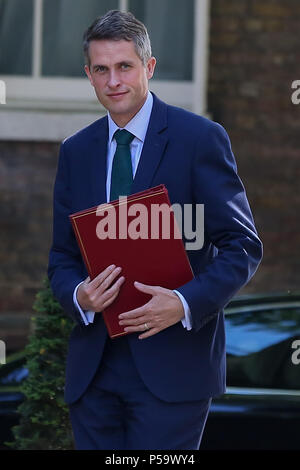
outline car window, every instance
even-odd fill
[[[263,310],[256,310],[238,311],[230,310],[226,316],[227,372],[227,386],[234,386],[257,387],[263,388],[300,389],[300,365],[293,363],[292,358],[293,352],[292,345],[295,340],[300,339],[300,307],[274,307]]]
[[[0,366],[0,392],[2,391],[2,387],[13,386],[20,384],[24,380],[26,379],[29,373],[28,369],[25,364],[25,357],[22,356],[21,358],[9,361],[5,364]]]

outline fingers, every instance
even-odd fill
[[[97,311],[101,311],[112,303],[115,299],[119,293],[121,285],[122,285],[125,279],[123,276],[118,279],[111,285],[111,282],[107,279],[107,283],[106,281],[94,291],[92,298],[93,304],[93,310]],[[104,283],[109,287],[106,289],[103,287]]]
[[[152,326],[149,321],[147,322],[142,322],[142,318],[140,316],[139,321],[143,323],[141,323],[136,326],[130,326],[124,327],[124,331],[128,333],[142,333],[137,337],[140,339],[144,339],[156,334],[165,328],[162,326]]]
[[[150,301],[140,307],[137,308],[130,311],[124,312],[118,316],[120,320],[125,319],[133,319],[147,313],[151,313],[151,303],[150,305],[151,299]],[[122,322],[119,323],[122,324]]]
[[[84,310],[101,311],[107,306],[111,304],[118,294],[121,286],[125,279],[123,276],[116,280],[121,271],[121,267],[117,267],[114,265],[109,266],[91,281],[89,277],[79,286],[77,293],[77,299],[80,305]]]
[[[89,283],[87,287],[87,291],[93,298],[97,298],[106,292],[117,277],[120,273],[122,269],[121,267],[112,267],[110,266],[97,276],[94,280]]]
[[[106,308],[112,304],[117,297],[119,293],[119,292],[120,287],[111,297],[106,300],[103,304],[102,310]],[[124,281],[124,278],[120,278],[120,280]]]
[[[103,306],[103,308],[105,308],[111,304],[114,301],[118,294],[121,286],[126,278],[122,276],[108,289],[105,291],[101,297],[101,301]]]
[[[103,281],[107,279],[107,277],[111,276],[116,270],[117,269],[115,265],[114,264],[109,266],[105,269],[105,270],[98,274],[93,280],[89,282],[90,287],[94,289],[99,287],[103,282]],[[120,267],[119,270],[120,272]]]
[[[159,293],[161,288],[158,286],[153,286],[144,284],[137,281],[135,281],[134,284],[135,288],[145,293],[152,295]]]
[[[119,316],[119,324],[123,326],[125,331],[129,333],[139,333],[139,339],[143,339],[153,335],[179,322],[184,317],[183,306],[177,294],[170,290],[160,287],[150,286],[156,293],[149,302],[140,307],[130,311],[121,313]]]
[[[117,267],[109,274],[104,278],[102,282],[97,288],[98,293],[101,294],[105,292],[106,291],[121,272],[122,268],[121,267]]]

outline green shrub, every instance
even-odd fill
[[[33,318],[34,330],[25,349],[26,359],[26,366],[29,371],[29,375],[22,385],[21,392],[25,395],[25,399],[18,409],[21,415],[19,425],[12,428],[15,440],[10,446],[16,449],[33,449],[37,450],[72,449],[73,445],[72,433],[69,418],[68,408],[63,399],[65,376],[65,368],[68,338],[73,325],[72,321],[65,315],[60,306],[53,296],[47,279],[42,289],[37,295],[34,307],[37,315]]]

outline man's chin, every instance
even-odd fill
[[[125,96],[123,98],[117,99],[107,99],[104,101],[102,101],[103,106],[110,112],[113,113],[126,113],[129,107],[128,104],[128,98],[127,100]]]

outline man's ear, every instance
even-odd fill
[[[155,57],[151,57],[148,61],[146,67],[147,72],[147,76],[148,80],[151,79],[154,73],[156,62],[156,61]]]
[[[94,86],[93,79],[88,65],[85,65],[84,68],[86,74],[89,79],[92,86]]]

